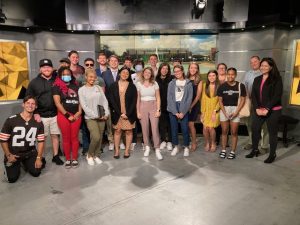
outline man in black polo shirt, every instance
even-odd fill
[[[59,139],[60,131],[57,124],[57,110],[53,99],[52,92],[52,88],[55,78],[53,75],[53,66],[51,60],[47,59],[43,59],[39,61],[40,70],[40,74],[30,82],[27,90],[26,95],[30,95],[36,97],[38,102],[36,112],[35,110],[34,116],[37,121],[42,121],[44,125],[45,137],[47,137],[50,131],[51,138],[53,151],[53,157],[52,162],[56,163],[56,165],[64,165],[63,161],[59,157],[58,153],[59,145]]]
[[[33,114],[36,108],[36,99],[31,96],[26,96],[23,101],[23,111],[19,114],[13,115],[8,118],[5,122],[0,134],[0,139],[1,145],[5,155],[4,158],[4,162],[7,178],[10,183],[13,183],[17,181],[20,175],[20,170],[21,164],[22,162],[25,168],[32,176],[37,177],[41,174],[42,160],[42,155],[44,147],[44,127],[42,122],[38,122],[34,119]],[[38,142],[36,150],[36,141]]]

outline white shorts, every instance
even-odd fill
[[[45,136],[48,136],[49,135],[49,131],[50,129],[50,134],[55,134],[60,135],[60,130],[58,126],[57,120],[57,116],[53,117],[45,118],[42,117],[41,119],[44,125],[44,132]]]
[[[237,115],[236,117],[232,119],[228,119],[224,114],[222,110],[220,110],[220,121],[223,122],[231,120],[229,121],[234,122],[240,122],[240,119]],[[228,115],[231,114],[232,114],[236,111],[237,107],[238,106],[224,106],[225,110]]]

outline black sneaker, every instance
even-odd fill
[[[63,165],[64,163],[60,158],[58,155],[55,155],[52,160],[52,162],[53,162],[57,165]]]
[[[85,156],[86,156],[86,155],[88,151],[88,149],[82,149],[82,155]]]

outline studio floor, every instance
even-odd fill
[[[86,160],[81,157],[79,168],[66,170],[63,166],[52,165],[50,152],[48,147],[46,167],[39,178],[34,178],[23,172],[18,182],[14,184],[9,184],[4,181],[2,166],[0,170],[2,181],[0,185],[0,225],[7,225],[137,225],[300,225],[300,147],[295,144],[291,144],[285,149],[280,142],[276,161],[269,165],[263,163],[266,155],[251,159],[244,158],[247,151],[241,149],[245,142],[245,137],[240,137],[237,159],[232,160],[220,159],[217,153],[208,153],[203,150],[201,137],[199,149],[184,159],[182,150],[176,157],[171,157],[167,150],[163,151],[164,161],[157,161],[153,150],[148,158],[144,158],[140,144],[128,159],[113,159],[113,153],[105,148],[102,156],[103,164],[95,166],[87,165]]]

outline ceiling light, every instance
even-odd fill
[[[1,8],[0,9],[0,23],[5,23],[5,22],[7,19],[6,15],[4,14]]]
[[[207,5],[207,0],[194,0],[193,8],[191,12],[192,14],[192,18],[195,17],[195,19],[199,19],[202,15],[204,12]]]

